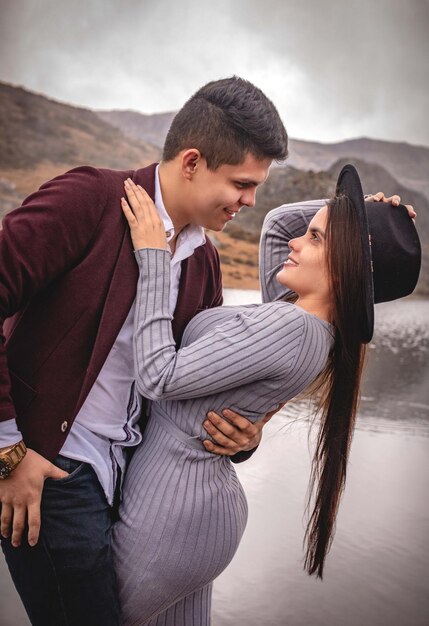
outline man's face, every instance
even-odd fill
[[[257,187],[266,180],[272,160],[268,159],[258,160],[252,154],[248,153],[243,163],[239,165],[222,165],[214,171],[207,168],[205,159],[199,160],[191,181],[189,181],[187,202],[189,222],[218,232],[245,206],[254,207]]]

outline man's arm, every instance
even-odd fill
[[[102,173],[93,168],[83,167],[71,171],[44,184],[39,190],[28,197],[20,208],[10,213],[4,218],[0,232],[0,421],[16,418],[15,411],[10,394],[10,382],[3,330],[4,320],[23,309],[33,297],[54,280],[68,271],[82,258],[95,232],[104,208],[107,189]]]
[[[107,187],[103,174],[94,168],[82,167],[71,171],[48,182],[24,201],[23,206],[4,217],[0,239],[0,447],[4,448],[17,442],[22,437],[15,422],[16,414],[11,395],[11,388],[3,328],[4,320],[24,308],[32,298],[54,280],[65,273],[81,259],[95,234],[106,203]],[[27,455],[5,480],[0,481],[1,523],[1,533],[6,536],[13,519],[12,543],[19,546],[26,517],[29,525],[29,539],[32,546],[37,542],[40,524],[40,499],[45,477],[61,477],[67,474],[32,450],[28,450]]]
[[[210,452],[218,454],[231,456],[232,462],[239,463],[248,460],[256,450],[260,443],[262,436],[262,430],[265,425],[285,404],[280,404],[277,409],[266,414],[263,419],[255,423],[229,409],[225,409],[222,413],[222,417],[213,411],[209,412],[206,420],[203,425],[206,431],[210,434],[214,441],[208,439],[203,441],[205,448]]]

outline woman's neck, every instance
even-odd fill
[[[331,304],[320,299],[310,296],[306,296],[300,297],[295,301],[295,304],[303,309],[308,313],[317,317],[329,323],[332,323]]]

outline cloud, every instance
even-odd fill
[[[292,136],[327,141],[362,135],[429,144],[429,128],[426,118],[429,103],[427,74],[429,9],[428,0],[348,0],[269,0],[199,1],[147,0],[143,2],[94,0],[90,3],[80,0],[69,3],[58,0],[8,0],[0,3],[0,78],[74,104],[96,108],[128,108],[149,112],[177,109],[200,86],[210,80],[235,73],[255,82],[276,104]]]

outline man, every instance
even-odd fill
[[[242,206],[254,206],[256,188],[265,181],[272,159],[283,160],[287,155],[287,134],[275,108],[259,89],[236,77],[210,83],[195,93],[177,115],[167,135],[161,165],[127,172],[81,167],[49,181],[4,219],[0,240],[0,316],[6,342],[1,342],[0,361],[0,486],[2,546],[16,586],[33,624],[118,625],[119,611],[109,543],[114,506],[120,496],[121,479],[126,468],[127,451],[142,439],[137,423],[143,408],[134,387],[132,344],[134,302],[138,275],[127,226],[119,204],[128,176],[149,191],[162,217],[172,253],[170,306],[177,342],[189,320],[200,310],[223,303],[218,253],[205,237],[203,227],[220,231]],[[224,455],[253,448],[258,442],[261,428],[229,413],[232,424],[213,415],[206,428],[214,440],[205,443],[207,449]]]

